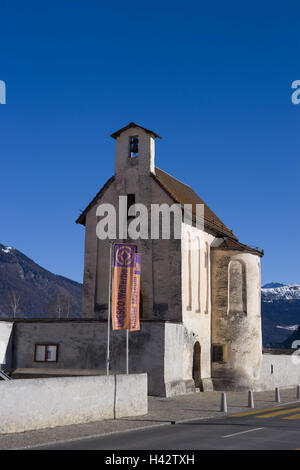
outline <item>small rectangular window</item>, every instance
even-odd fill
[[[127,216],[128,214],[129,208],[133,205],[135,204],[135,194],[128,194],[127,197]],[[135,217],[133,216],[128,216],[131,217]]]
[[[46,346],[44,345],[36,345],[35,350],[35,361],[41,362],[39,361],[45,361],[46,350]]]
[[[223,346],[221,345],[213,345],[212,350],[212,362],[224,362]]]
[[[57,362],[58,358],[58,345],[56,344],[35,344],[35,348],[34,361],[37,362]]]

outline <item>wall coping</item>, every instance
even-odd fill
[[[295,349],[289,349],[271,348],[263,348],[263,354],[280,355],[292,355],[295,351]]]

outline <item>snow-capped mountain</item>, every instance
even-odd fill
[[[272,284],[267,284],[263,287],[261,291],[262,297],[263,302],[272,302],[282,300],[300,300],[300,285],[295,284],[291,284],[287,285],[276,283],[270,283]]]
[[[262,309],[262,318],[263,344],[266,346],[274,345],[278,346],[286,340],[290,336],[293,331],[295,332],[300,324],[300,285],[296,284],[291,284],[287,285],[274,282],[263,286],[261,291]]]

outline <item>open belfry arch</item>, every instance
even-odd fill
[[[95,233],[98,221],[97,209],[100,204],[111,204],[116,208],[117,222],[116,232],[119,237],[119,196],[127,196],[128,209],[132,204],[143,204],[148,210],[150,228],[152,204],[180,205],[189,204],[192,208],[192,225],[181,220],[181,238],[140,239],[134,240],[142,259],[141,276],[142,307],[141,330],[132,334],[130,348],[132,371],[148,372],[150,394],[168,396],[191,391],[198,387],[202,390],[222,389],[240,389],[250,387],[258,378],[262,353],[260,306],[260,262],[263,252],[240,243],[235,235],[215,214],[192,188],[155,166],[155,144],[161,137],[155,132],[132,122],[110,136],[116,141],[115,168],[114,174],[103,186],[76,221],[85,226],[85,249],[83,303],[83,317],[103,322],[103,332],[106,328],[108,305],[108,284],[110,239],[100,240]],[[117,369],[121,367],[122,357],[122,332],[115,332],[112,341],[112,364]],[[204,224],[200,229],[196,223],[196,204],[204,204]],[[115,242],[134,242],[128,238],[116,238]]]

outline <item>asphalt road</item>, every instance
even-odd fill
[[[300,448],[300,401],[290,404],[268,408],[264,410],[248,410],[243,413],[227,416],[218,419],[200,420],[117,434],[95,438],[87,438],[64,443],[36,447],[36,450],[101,450],[179,450],[242,450],[291,450]]]

